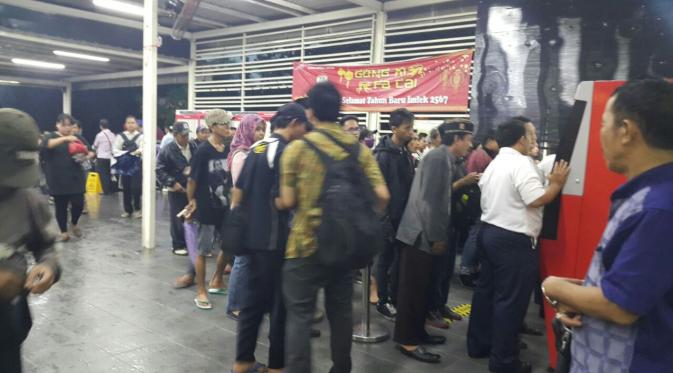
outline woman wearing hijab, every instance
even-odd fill
[[[266,128],[266,124],[262,118],[255,114],[250,114],[243,117],[236,131],[231,144],[230,151],[227,161],[228,166],[231,171],[233,185],[235,185],[241,172],[251,146],[256,142],[264,138]],[[242,280],[247,275],[249,262],[247,257],[243,256],[235,257],[233,269],[230,276],[229,285],[229,291],[227,309],[227,316],[237,321],[245,290],[239,284],[246,283]]]

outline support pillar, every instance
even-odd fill
[[[158,0],[144,0],[143,32],[143,82],[142,117],[144,140],[143,150],[142,185],[142,243],[144,248],[151,249],[155,248],[156,185],[156,177],[155,173],[156,165],[157,115],[157,64],[159,40],[158,35]]]
[[[195,110],[195,98],[196,60],[196,43],[194,40],[190,40],[190,58],[188,74],[188,92],[187,90],[188,98],[188,110]]]
[[[372,48],[372,64],[379,64],[384,62],[385,32],[385,26],[387,19],[387,14],[384,12],[378,12],[376,16],[374,28]],[[367,118],[367,128],[370,130],[380,130],[380,122],[381,114],[377,112],[378,113],[368,113]]]

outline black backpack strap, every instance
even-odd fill
[[[333,159],[324,152],[317,147],[314,143],[306,138],[303,138],[303,142],[316,153],[322,162],[326,167],[333,163],[334,161]]]
[[[333,142],[339,146],[350,155],[355,157],[356,159],[359,157],[360,145],[357,141],[354,145],[355,146],[351,146],[351,144],[345,144],[328,132],[324,130],[320,129],[316,129],[315,131],[322,134],[328,138]]]
[[[125,142],[129,142],[129,140],[125,133],[123,131],[121,134],[122,138],[124,141]]]
[[[135,143],[137,139],[141,136],[141,133],[138,133],[138,134],[134,136],[131,140],[131,141]]]

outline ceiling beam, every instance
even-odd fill
[[[184,34],[188,28],[193,19],[195,15],[201,0],[185,0],[182,8],[180,12],[177,16],[174,22],[171,35],[175,40],[181,40]]]
[[[394,0],[383,3],[383,10],[387,12],[390,11],[402,10],[412,8],[433,5],[444,3],[448,3],[458,1],[456,0]]]
[[[224,15],[228,15],[239,18],[244,19],[250,20],[256,22],[263,22],[268,19],[250,14],[236,10],[214,5],[209,3],[201,3],[200,6],[201,9],[222,14]]]
[[[91,21],[106,23],[118,26],[143,30],[143,23],[140,21],[114,16],[96,12],[87,11],[71,7],[57,5],[45,2],[32,0],[0,0],[0,4],[2,4],[29,10],[42,13],[90,20]],[[170,35],[171,28],[159,26],[158,30],[160,34],[165,34]],[[191,34],[185,33],[184,37],[189,38]]]
[[[43,86],[61,88],[66,87],[66,82],[60,81],[40,79],[12,76],[0,75],[0,80],[13,81],[18,81],[22,85],[28,85]]]
[[[364,7],[374,10],[379,11],[383,10],[383,3],[379,1],[375,0],[347,0],[348,2]]]
[[[70,78],[66,80],[74,83],[91,81],[106,80],[125,79],[132,78],[143,77],[143,70],[133,70],[135,71],[130,71],[110,73],[81,76]],[[186,66],[178,66],[180,67],[161,68],[157,69],[157,75],[182,74],[187,74],[189,68]]]
[[[193,17],[192,19],[192,23],[194,24],[198,24],[213,28],[223,28],[228,27],[228,25],[224,23],[217,21],[200,17]]]
[[[275,4],[286,8],[292,9],[308,14],[315,14],[316,12],[315,10],[299,5],[289,1],[283,0],[263,0],[269,3]]]
[[[65,49],[81,51],[100,54],[107,56],[115,56],[143,61],[143,57],[141,52],[108,46],[65,39],[60,39],[42,35],[19,32],[9,29],[0,27],[0,39],[4,38],[57,47]],[[184,59],[173,57],[159,56],[158,62],[175,65],[187,65],[188,61]]]
[[[288,14],[294,16],[298,17],[303,15],[303,13],[288,9],[274,5],[261,2],[257,0],[241,0],[250,3],[256,6],[259,6],[267,8],[277,12],[280,12]]]
[[[303,16],[255,24],[232,27],[220,30],[212,30],[193,33],[193,40],[199,39],[239,34],[243,33],[297,26],[314,23],[324,22],[351,18],[370,15],[377,11],[362,7],[348,9]]]

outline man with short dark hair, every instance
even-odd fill
[[[478,286],[474,292],[467,336],[468,355],[475,358],[490,356],[489,369],[494,372],[531,372],[531,364],[519,360],[518,337],[539,271],[537,241],[542,225],[542,207],[551,202],[559,195],[567,179],[569,171],[566,161],[557,163],[549,178],[551,183],[545,188],[542,178],[533,161],[528,155],[537,143],[536,131],[533,123],[512,119],[498,127],[496,135],[500,149],[498,156],[489,164],[479,183],[481,189],[482,225],[478,240],[481,269]]]
[[[394,320],[397,314],[396,310],[399,267],[399,253],[400,245],[396,238],[400,222],[406,206],[414,176],[414,160],[407,150],[406,145],[411,139],[413,134],[414,115],[406,109],[401,108],[393,111],[390,117],[391,136],[383,138],[374,150],[374,154],[378,163],[391,195],[391,199],[383,219],[385,238],[385,246],[378,259],[375,270],[379,301],[376,308],[381,315],[390,320]]]
[[[436,287],[431,281],[434,263],[446,255],[450,238],[451,208],[455,159],[466,155],[471,146],[473,127],[471,123],[453,122],[441,124],[438,128],[443,145],[433,150],[422,160],[414,177],[409,199],[400,223],[396,238],[406,246],[401,250],[398,304],[398,314],[395,326],[394,341],[398,343],[396,347],[403,354],[420,361],[430,363],[440,363],[441,356],[430,352],[422,346],[442,344],[446,342],[446,338],[438,335],[429,335],[425,330],[425,321],[430,305],[429,301],[436,291]]]
[[[246,228],[243,234],[243,245],[250,262],[249,275],[245,277],[246,284],[240,284],[250,291],[242,305],[240,317],[238,324],[236,361],[232,372],[241,373],[258,370],[264,366],[256,361],[254,353],[256,348],[259,329],[265,313],[270,311],[269,350],[268,372],[280,373],[284,367],[285,309],[282,298],[282,268],[289,229],[289,212],[276,209],[276,201],[279,197],[279,172],[281,155],[289,142],[301,138],[306,131],[307,118],[303,107],[295,103],[290,103],[280,107],[271,120],[273,134],[268,138],[253,144],[250,152],[232,194],[232,209],[243,209],[246,216]]]
[[[315,253],[319,250],[315,228],[320,225],[319,201],[327,169],[316,152],[304,141],[295,141],[286,148],[281,160],[281,204],[283,208],[296,210],[285,254],[285,262],[283,270],[283,291],[287,314],[286,373],[311,373],[311,353],[310,336],[318,289],[325,288],[325,304],[331,331],[332,373],[349,373],[352,365],[350,355],[353,326],[352,312],[353,270],[327,266],[317,260]],[[304,137],[328,156],[338,161],[344,160],[349,154],[341,147],[357,145],[357,139],[345,133],[337,123],[342,98],[332,83],[323,82],[315,85],[308,93],[308,119],[317,129]],[[371,151],[363,145],[359,145],[358,162],[381,206],[385,207],[389,195],[382,176]]]
[[[96,152],[96,170],[99,174],[104,194],[108,194],[113,193],[116,189],[112,183],[111,174],[111,161],[113,157],[113,145],[115,141],[115,135],[109,129],[109,124],[107,119],[101,119],[99,123],[100,132],[96,135],[93,147]]]
[[[114,148],[115,151],[122,154],[118,159],[117,169],[120,170],[123,190],[123,196],[124,212],[121,216],[125,218],[131,217],[139,219],[143,216],[141,215],[142,161],[143,135],[140,131],[135,116],[128,115],[125,120],[125,130],[117,137]]]
[[[600,137],[602,150],[609,169],[627,177],[628,181],[613,193],[609,220],[584,280],[549,277],[543,283],[542,290],[548,300],[557,311],[557,317],[567,326],[573,328],[570,371],[574,373],[649,372],[669,372],[673,366],[673,248],[670,231],[673,226],[673,84],[663,80],[638,80],[628,82],[616,91],[608,101],[604,112]]]
[[[343,130],[357,138],[359,141],[360,129],[359,122],[357,117],[353,115],[346,115],[339,120],[340,125],[342,126]]]
[[[177,122],[172,126],[171,130],[174,140],[161,149],[157,158],[156,173],[157,179],[161,186],[168,189],[168,193],[170,221],[170,230],[172,241],[172,250],[174,255],[187,256],[187,252],[183,224],[181,219],[177,216],[186,206],[188,202],[186,194],[187,182],[191,169],[189,165],[192,157],[196,149],[196,145],[189,141],[190,130],[187,122]]]

